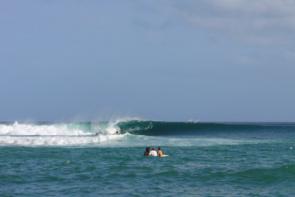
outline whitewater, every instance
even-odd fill
[[[251,143],[265,143],[270,141],[254,138],[250,136],[243,138],[238,138],[232,133],[235,129],[246,130],[249,132],[254,129],[259,129],[261,125],[245,124],[226,124],[206,123],[184,122],[169,122],[122,119],[113,121],[66,123],[21,123],[17,122],[0,124],[0,146],[94,146],[123,147],[129,147],[154,145],[163,146],[201,146],[224,145],[235,145]],[[276,128],[279,125],[272,125],[272,128]]]

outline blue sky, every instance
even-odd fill
[[[0,85],[1,89],[0,100],[0,120],[48,120],[52,121],[71,120],[96,120],[120,117],[139,117],[147,119],[164,120],[237,121],[295,121],[295,35],[295,0],[280,1],[274,0],[251,1],[247,0],[207,0],[193,1],[187,0],[135,1],[131,0],[123,1],[59,1],[55,0],[29,1],[0,1]]]

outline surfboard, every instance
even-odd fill
[[[168,157],[170,155],[163,155],[160,157]]]

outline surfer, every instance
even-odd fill
[[[157,152],[155,148],[146,147],[144,154],[144,156],[148,156],[159,157],[166,157],[169,155],[165,155],[163,151],[162,151],[160,147],[158,147]]]
[[[157,152],[153,147],[152,149],[149,153],[149,156],[152,156],[157,157],[158,156]]]
[[[164,153],[159,146],[158,149],[157,153],[159,157],[163,157]]]
[[[144,154],[144,156],[149,156],[150,152],[150,147],[146,147]]]
[[[120,128],[117,128],[115,134],[119,135],[120,133]]]

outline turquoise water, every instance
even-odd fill
[[[226,124],[178,123],[139,122],[132,126],[130,121],[126,123],[118,122],[114,124],[104,123],[103,129],[94,135],[93,132],[97,131],[98,124],[81,128],[77,130],[56,124],[29,124],[3,123],[0,127],[0,196],[177,196],[294,196],[295,192],[295,126],[291,124],[263,124],[259,123],[245,124]],[[157,146],[162,145],[162,148],[169,157],[161,158],[143,157],[145,146]],[[120,134],[113,134],[113,128],[120,130]],[[153,126],[146,127],[146,123]],[[112,128],[106,132],[108,127]]]

